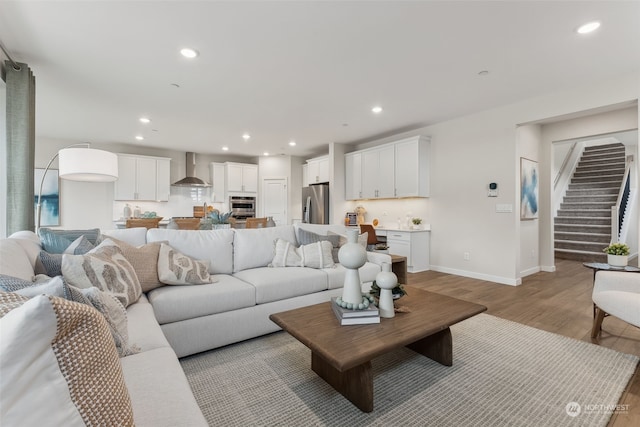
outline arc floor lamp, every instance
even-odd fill
[[[58,151],[51,159],[47,165],[42,176],[39,188],[36,211],[36,233],[38,233],[41,222],[41,202],[43,187],[46,175],[55,159],[59,158],[58,164],[59,170],[59,177],[66,180],[96,182],[111,182],[118,179],[118,160],[117,155],[112,152],[90,148],[90,143],[79,143],[70,145]],[[75,148],[81,146],[85,148]]]

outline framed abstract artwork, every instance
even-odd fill
[[[538,218],[539,180],[538,162],[522,157],[520,159],[520,189],[521,195],[520,216],[521,220],[532,220]]]
[[[41,207],[41,221],[40,226],[60,226],[60,205],[59,182],[59,171],[54,169],[48,169],[42,188]],[[34,207],[35,215],[37,215],[37,205],[39,188],[45,169],[36,167],[34,179]]]

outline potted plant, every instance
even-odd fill
[[[630,252],[629,246],[624,243],[613,243],[602,250],[608,255],[608,264],[612,266],[619,267],[623,267],[627,266],[628,260],[628,256]]]
[[[209,215],[212,224],[212,228],[214,229],[227,228],[231,228],[230,221],[233,213],[231,211],[226,213],[222,214],[215,208]]]
[[[419,229],[421,228],[422,220],[421,218],[412,218],[413,228],[415,229]]]

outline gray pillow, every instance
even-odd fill
[[[96,245],[100,237],[100,232],[99,228],[83,230],[56,230],[48,228],[40,228],[38,232],[40,237],[41,243],[44,250],[50,253],[62,253],[81,236],[85,236],[86,239],[93,244]]]
[[[21,289],[32,286],[36,283],[26,280],[12,276],[0,274],[0,291],[9,292],[14,292]]]
[[[46,251],[41,251],[38,259],[36,271],[38,273],[43,273],[51,277],[62,275],[62,254],[53,254]],[[82,255],[90,251],[96,247],[84,235],[81,236],[73,242],[65,249],[64,253],[78,255]]]

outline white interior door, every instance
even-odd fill
[[[274,178],[270,179],[263,179],[262,194],[264,216],[267,217],[272,216],[277,226],[288,224],[287,205],[288,207],[287,182],[286,178]]]

